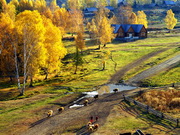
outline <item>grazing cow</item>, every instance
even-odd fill
[[[47,117],[51,117],[53,114],[53,110],[49,110],[47,114]]]
[[[60,107],[58,110],[59,114],[60,113],[64,110],[64,107]]]
[[[118,88],[114,88],[116,89],[113,89],[114,93],[117,93],[119,89]]]
[[[87,100],[85,100],[83,104],[85,105],[83,106],[87,106],[89,101]]]
[[[97,130],[99,128],[99,124],[95,124],[93,128],[95,130]]]
[[[95,94],[94,99],[98,99],[98,95],[96,95]]]

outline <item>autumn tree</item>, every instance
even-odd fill
[[[17,0],[11,0],[10,3],[11,4],[12,4],[17,8],[19,5],[19,1]]]
[[[2,73],[6,76],[10,77],[11,82],[14,75],[15,68],[13,47],[11,44],[12,42],[11,43],[14,27],[14,25],[12,20],[9,16],[8,14],[1,13],[0,18],[0,31],[1,29],[0,37],[0,46],[1,50],[0,59],[0,71],[2,71]]]
[[[130,24],[138,24],[137,19],[137,17],[135,13],[133,11],[130,17]]]
[[[38,12],[43,13],[46,9],[46,1],[44,0],[37,0],[35,1],[34,2],[34,9],[40,11]]]
[[[70,22],[70,15],[68,11],[64,8],[60,8],[56,10],[55,10],[53,18],[53,22],[56,26],[60,28],[62,35],[63,35],[67,32],[69,27],[70,27],[70,23],[71,24],[74,22]]]
[[[86,0],[86,7],[95,7],[95,4],[96,0]]]
[[[44,37],[45,29],[44,27],[42,18],[38,11],[27,11],[27,10],[17,15],[16,26],[17,31],[19,36],[19,47],[21,52],[21,58],[23,70],[23,87],[20,94],[23,95],[25,90],[27,77],[29,76],[30,78],[30,85],[32,85],[34,75],[38,73],[39,69],[45,65],[46,55],[45,57],[46,51],[46,50],[43,43],[44,41]]]
[[[67,52],[63,45],[61,36],[61,32],[58,27],[54,26],[51,20],[44,17],[43,20],[44,25],[45,29],[45,35],[44,46],[47,51],[46,52],[46,56],[47,58],[44,67],[42,68],[46,76],[45,79],[47,79],[49,74],[54,73],[56,73],[55,74],[59,72],[61,68],[61,59],[65,56]]]
[[[170,30],[174,28],[174,27],[177,23],[177,20],[174,16],[174,14],[172,10],[171,9],[167,11],[167,14],[164,20],[166,24],[168,30],[169,28]]]
[[[31,0],[20,0],[19,3],[19,11],[21,12],[25,10],[33,10],[34,6],[33,8],[33,1]]]
[[[85,42],[83,38],[83,34],[82,31],[79,31],[77,34],[76,38],[75,39],[76,47],[75,62],[75,72],[74,73],[76,74],[78,66],[79,64],[80,66],[83,62],[82,57],[79,53],[79,49],[80,49],[82,53],[82,49],[85,48]]]
[[[68,31],[72,33],[73,34],[83,30],[84,28],[83,20],[83,16],[82,11],[78,10],[74,10],[70,12],[70,18],[69,16],[70,22],[69,20],[70,23],[68,25]]]
[[[67,0],[67,5],[69,9],[74,9],[72,10],[77,9],[82,9],[83,5],[83,1],[81,0]]]
[[[7,5],[7,4],[6,0],[0,0],[0,12],[3,12]]]
[[[52,12],[53,14],[54,12],[58,7],[57,2],[56,0],[52,0],[50,4],[50,8]]]
[[[151,4],[152,2],[152,0],[136,0],[136,3],[140,5]]]
[[[118,11],[117,18],[119,23],[122,24],[130,24],[130,20],[131,22],[130,18],[132,14],[132,7],[130,5],[126,5],[124,6],[120,6]]]
[[[146,15],[144,12],[145,11],[139,11],[138,10],[137,15],[138,24],[143,24],[145,27],[146,29],[148,27],[148,23]]]
[[[3,12],[9,15],[9,18],[10,16],[12,20],[15,20],[16,12],[16,8],[14,4],[10,3],[8,3],[5,8]]]
[[[97,6],[98,8],[103,6],[104,7],[108,5],[107,0],[98,0],[96,4],[96,8]]]
[[[110,0],[110,6],[112,6],[116,8],[118,4],[118,0]]]
[[[50,19],[53,20],[53,14],[49,7],[46,7],[46,8],[41,14],[45,16],[45,17]]]
[[[99,30],[100,38],[99,36],[100,43],[104,45],[105,48],[106,46],[106,44],[110,42],[112,41],[110,40],[112,40],[114,35],[113,34],[113,29],[110,24],[107,18],[105,17],[103,17],[102,21],[101,21]],[[100,50],[100,46],[99,44],[99,48]]]

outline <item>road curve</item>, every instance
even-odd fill
[[[180,63],[180,54],[166,61],[155,66],[140,73],[129,79],[126,83],[129,84],[135,84],[146,78],[151,76],[159,72],[172,67],[173,66],[174,66]]]

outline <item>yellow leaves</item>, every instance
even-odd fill
[[[143,24],[145,27],[146,29],[148,26],[148,22],[146,17],[146,13],[145,15],[144,11],[139,11],[138,10],[137,15],[138,24]]]
[[[85,48],[85,42],[83,38],[83,33],[81,32],[79,32],[78,31],[77,36],[75,40],[76,41],[76,45],[80,50],[81,48],[81,50]]]
[[[173,29],[176,24],[177,24],[177,20],[174,16],[174,14],[171,9],[167,11],[167,14],[164,20],[168,29]]]
[[[44,45],[47,51],[46,54],[47,59],[46,60],[46,65],[44,66],[47,70],[48,73],[51,73],[55,71],[58,72],[60,69],[61,62],[60,60],[66,55],[67,51],[64,47],[62,43],[61,37],[61,32],[58,27],[54,26],[51,20],[44,17],[43,19],[44,25],[45,29],[46,27],[45,38]]]
[[[100,27],[99,33],[100,31],[100,40],[101,44],[105,44],[109,42],[111,42],[111,41],[113,37],[113,29],[108,21],[109,20],[105,17],[104,16],[101,22]]]
[[[133,11],[130,17],[131,24],[138,24],[137,17],[135,13]]]

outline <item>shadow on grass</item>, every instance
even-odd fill
[[[153,114],[149,113],[145,110],[135,105],[133,105],[129,102],[127,101],[123,101],[129,106],[127,107],[126,105],[126,108],[130,108],[130,109],[135,111],[136,113],[137,111],[138,116],[137,114],[137,118],[141,118],[140,119],[147,122],[148,120],[148,124],[153,125],[155,124],[160,125],[169,129],[173,129],[176,128],[176,124],[166,119],[161,118]]]

